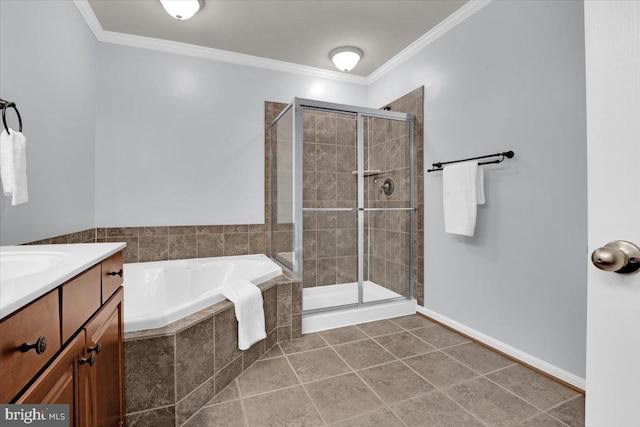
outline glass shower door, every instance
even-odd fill
[[[302,150],[303,164],[303,192],[302,199],[303,221],[303,276],[304,290],[303,307],[305,311],[353,305],[358,304],[357,234],[357,199],[357,151],[356,116],[352,113],[314,108],[302,108],[303,136]]]
[[[294,232],[295,218],[294,197],[295,179],[294,175],[295,153],[293,119],[293,108],[287,108],[275,121],[270,128],[270,147],[271,151],[270,160],[270,203],[271,257],[292,271],[296,271],[300,262],[295,253],[295,239]]]
[[[408,114],[297,99],[271,125],[270,205],[271,227],[271,254],[274,259],[303,278],[303,309],[304,313],[349,307],[358,307],[383,301],[413,297],[413,230],[414,226],[413,139],[412,117]]]
[[[363,184],[364,235],[363,242],[363,303],[368,303],[412,296],[413,234],[414,208],[413,163],[413,148],[410,122],[366,115],[363,118],[363,161],[364,165]]]

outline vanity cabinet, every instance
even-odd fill
[[[0,363],[4,372],[9,366],[4,362],[9,361],[17,368],[22,360],[27,367],[22,369],[19,381],[9,387],[1,384],[2,402],[44,404],[69,403],[70,427],[103,427],[122,426],[124,419],[123,301],[122,274],[122,253],[118,252],[47,294],[0,323],[0,334],[13,327],[15,335],[23,335],[26,331],[46,334],[47,344],[41,355],[34,348],[25,352],[20,351],[18,342],[25,342],[25,337],[15,337],[10,344],[5,345],[5,335],[0,335],[4,349],[0,354]],[[36,355],[39,364],[25,363]],[[49,314],[44,308],[56,308]],[[40,322],[48,323],[39,326],[32,324]]]
[[[84,334],[80,334],[72,340],[46,370],[42,375],[38,376],[34,383],[14,402],[17,403],[28,403],[37,404],[41,403],[50,404],[69,404],[69,408],[70,426],[77,426],[79,405],[76,398],[79,394],[79,385],[80,369],[79,360],[83,357],[84,353],[85,343]]]
[[[116,293],[85,327],[86,342],[85,349],[90,356],[95,355],[95,362],[93,366],[88,363],[83,365],[84,371],[80,376],[81,380],[80,393],[84,398],[80,408],[81,419],[85,421],[84,425],[94,427],[103,427],[118,426],[124,415],[124,402],[122,398],[124,385],[123,368],[123,313],[122,309],[123,297],[123,288],[119,288]]]

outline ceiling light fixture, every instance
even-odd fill
[[[353,69],[357,64],[364,54],[362,50],[356,47],[350,46],[343,46],[332,50],[329,55],[330,58],[338,69],[342,71],[347,72]]]
[[[160,0],[162,5],[169,15],[179,20],[185,20],[189,19],[195,15],[203,6],[203,0]]]

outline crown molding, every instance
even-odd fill
[[[98,41],[103,42],[176,54],[278,71],[291,73],[367,86],[373,83],[463,21],[491,2],[493,0],[471,0],[455,12],[366,77],[349,74],[260,57],[178,42],[103,30],[101,25],[87,0],[73,0],[80,12]]]
[[[84,19],[98,41],[100,41],[103,30],[101,25],[89,3],[88,0],[74,0],[75,5],[76,5]]]
[[[179,42],[158,39],[135,35],[126,34],[108,31],[103,31],[99,40],[103,42],[152,50],[229,63],[285,72],[362,85],[366,85],[366,77],[331,71],[313,67],[260,57]]]
[[[393,57],[388,61],[373,72],[365,79],[368,86],[381,78],[393,69],[410,58],[450,30],[481,9],[493,0],[471,0],[456,11]]]
[[[152,50],[168,53],[177,54],[229,63],[291,73],[361,85],[366,85],[366,77],[333,71],[282,61],[227,51],[185,43],[109,31],[103,29],[91,7],[88,0],[73,0],[98,41],[115,44]]]

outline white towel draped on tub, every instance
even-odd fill
[[[11,196],[11,205],[17,205],[28,201],[28,193],[26,167],[26,138],[22,133],[9,129],[10,134],[4,129],[0,135],[0,178],[2,182],[3,191],[5,196]]]
[[[238,322],[238,346],[240,350],[246,350],[253,344],[265,338],[266,338],[265,323],[262,294],[258,286],[246,280],[236,280],[227,284],[219,289],[222,294],[229,300],[234,303],[236,318]]]
[[[469,236],[473,236],[475,229],[477,209],[477,204],[485,204],[484,185],[484,171],[477,161],[471,161],[445,166],[443,172],[443,200],[445,229],[447,233]]]

